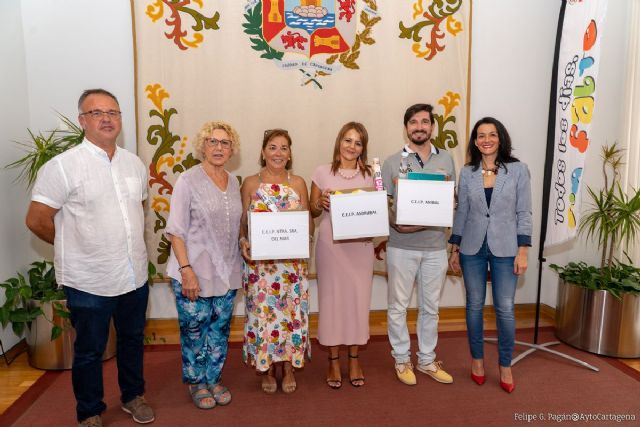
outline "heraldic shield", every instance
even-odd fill
[[[357,20],[357,0],[262,0],[262,29],[264,38],[273,49],[283,52],[303,54],[310,58],[318,54],[338,54],[349,50],[355,41]]]

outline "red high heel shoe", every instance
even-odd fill
[[[486,376],[484,375],[476,375],[471,372],[471,378],[475,383],[479,385],[483,385],[484,384],[486,380]]]
[[[502,381],[500,381],[500,385],[503,390],[508,393],[512,393],[514,391],[515,387],[515,383],[506,383]]]
[[[501,379],[500,382],[500,386],[504,391],[508,393],[512,393],[514,391],[515,387],[515,382],[509,383],[503,382]],[[499,364],[499,372],[501,367]]]

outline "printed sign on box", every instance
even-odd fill
[[[383,191],[360,191],[344,194],[332,194],[330,197],[333,240],[340,240],[364,238],[383,236],[389,236],[389,230],[387,193]]]
[[[397,187],[396,214],[396,223],[402,225],[415,225],[430,226],[451,227],[453,220],[454,196],[454,189],[455,183],[452,181],[431,181],[399,179]]]
[[[248,220],[249,232],[249,238],[251,245],[251,260],[309,258],[309,211],[286,211],[284,212],[250,212]]]

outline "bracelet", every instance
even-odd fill
[[[186,264],[184,265],[179,267],[178,271],[179,270],[180,273],[183,269],[188,268],[192,268],[190,264]]]
[[[453,248],[451,252],[452,253],[459,253],[460,251],[460,249],[458,248]]]

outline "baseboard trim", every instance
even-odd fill
[[[174,344],[179,343],[179,326],[176,318],[169,319],[149,319],[145,330],[146,344]],[[439,330],[443,332],[453,330],[466,330],[465,320],[465,307],[442,307],[440,313]],[[371,310],[370,315],[370,336],[387,335],[386,322],[387,310]],[[516,304],[515,308],[517,328],[533,327],[532,321],[518,325],[518,317],[524,317],[533,320],[535,311],[535,304]],[[232,316],[231,325],[230,342],[243,341],[245,315]],[[555,326],[555,309],[542,303],[540,313],[540,326]],[[490,330],[495,330],[495,313],[493,306],[487,305],[485,309],[485,329]],[[313,339],[317,336],[318,313],[311,313],[309,317],[310,334]],[[407,321],[411,333],[417,317],[417,308],[407,309]]]

